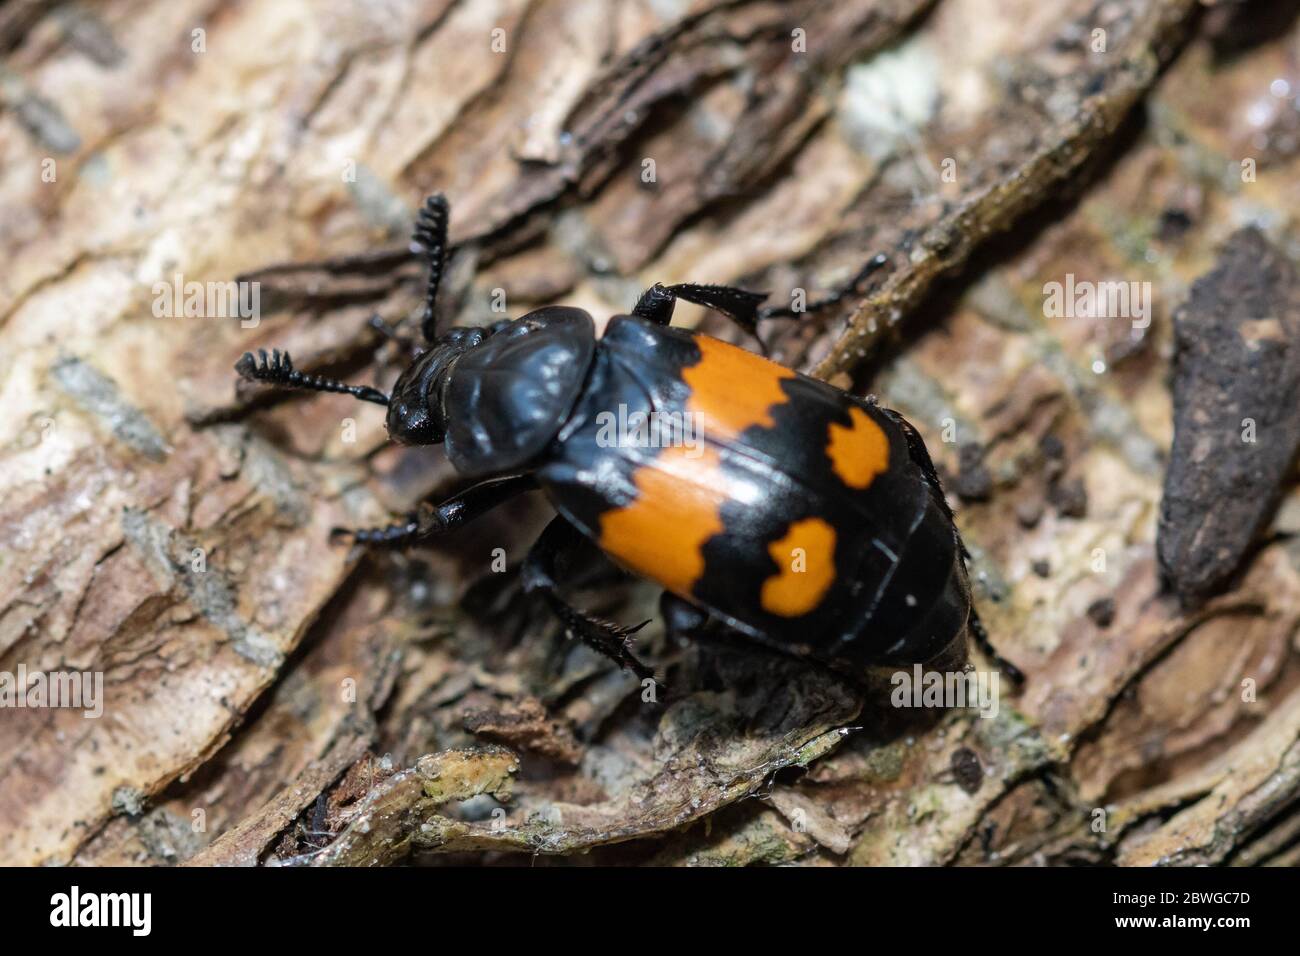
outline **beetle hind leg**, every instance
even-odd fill
[[[729,286],[686,283],[667,286],[656,283],[641,296],[632,312],[634,316],[665,326],[670,325],[676,298],[719,311],[749,334],[757,337],[757,322],[760,317],[759,304],[767,298],[767,294]]]
[[[798,319],[824,310],[838,304],[851,295],[859,294],[859,288],[865,280],[887,264],[889,260],[885,254],[881,253],[870,258],[848,283],[823,298],[804,304],[802,308],[796,309],[792,306],[767,307],[759,310],[758,319]]]
[[[921,472],[932,498],[948,519],[951,524],[954,520],[954,515],[948,503],[935,467],[922,438],[913,425],[897,412],[880,405],[875,405],[876,410],[891,420],[903,432],[910,456]],[[969,553],[959,539],[960,550],[964,559],[969,559]]]
[[[671,324],[675,303],[675,296],[659,283],[655,283],[641,295],[632,310],[631,314],[660,326],[667,326]]]
[[[649,621],[628,627],[617,625],[571,606],[559,594],[557,578],[561,577],[574,553],[585,541],[577,530],[562,516],[552,520],[529,552],[523,568],[523,582],[525,593],[540,593],[552,612],[568,632],[621,667],[630,670],[642,680],[654,677],[654,670],[632,654],[629,648],[630,638]]]

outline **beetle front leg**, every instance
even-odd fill
[[[654,677],[654,670],[634,656],[628,648],[631,637],[650,621],[645,621],[633,626],[620,626],[572,607],[559,596],[557,579],[563,575],[576,551],[586,544],[585,539],[564,517],[558,516],[548,525],[530,551],[523,566],[523,584],[525,592],[541,594],[554,614],[567,631],[621,667],[632,671],[642,680]]]
[[[420,347],[414,338],[404,330],[393,327],[378,313],[373,313],[367,324],[380,335],[383,339],[394,343],[402,350],[410,355],[418,354]]]
[[[520,494],[538,488],[537,481],[531,473],[485,480],[435,506],[424,504],[404,521],[380,527],[361,529],[335,528],[331,530],[331,538],[349,537],[357,544],[385,547],[404,547],[458,528]]]

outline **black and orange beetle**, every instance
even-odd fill
[[[285,354],[244,355],[235,368],[246,379],[284,387],[343,392],[386,406],[390,438],[407,445],[442,444],[458,473],[479,483],[390,527],[340,532],[366,544],[406,545],[455,528],[522,492],[540,488],[559,513],[533,547],[522,570],[525,590],[541,594],[568,630],[643,678],[653,673],[626,647],[633,628],[618,627],[572,607],[558,594],[558,563],[586,537],[620,565],[665,587],[662,609],[670,631],[687,635],[717,621],[760,642],[846,668],[964,660],[967,631],[983,639],[971,598],[962,544],[921,436],[899,414],[715,338],[669,326],[676,298],[712,307],[753,333],[763,295],[732,287],[689,284],[651,287],[627,315],[614,316],[598,340],[591,315],[577,308],[548,307],[484,328],[454,328],[438,336],[433,308],[445,260],[448,205],[435,195],[422,208],[414,235],[430,266],[422,332],[426,341],[388,396],[378,390],[299,373]],[[681,422],[695,438],[679,443],[637,440],[609,428],[612,422]]]

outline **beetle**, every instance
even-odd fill
[[[677,299],[714,308],[753,334],[765,294],[721,285],[653,285],[627,314],[613,316],[598,339],[592,317],[581,309],[553,305],[484,327],[457,327],[438,334],[434,308],[447,253],[448,203],[438,194],[427,198],[417,218],[413,244],[426,258],[429,272],[421,325],[424,341],[390,393],[299,372],[286,353],[245,353],[235,368],[244,379],[281,387],[337,392],[386,406],[389,438],[405,445],[442,444],[457,473],[478,483],[387,527],[335,531],[365,545],[405,546],[452,530],[519,494],[540,488],[558,513],[531,549],[521,570],[524,590],[541,595],[568,631],[644,679],[654,672],[629,651],[632,628],[618,626],[570,605],[560,594],[561,571],[573,550],[590,541],[619,565],[664,587],[661,611],[670,632],[688,637],[720,624],[756,641],[857,673],[872,666],[965,661],[967,635],[988,646],[971,598],[964,545],[919,432],[900,414],[706,334],[670,327]],[[376,317],[375,327],[400,340],[401,336]]]

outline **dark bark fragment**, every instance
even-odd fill
[[[1158,554],[1163,579],[1187,603],[1203,599],[1225,585],[1239,566],[1269,516],[1300,441],[1300,290],[1294,266],[1254,227],[1239,231],[1228,240],[1215,269],[1194,283],[1189,301],[1175,314],[1174,403],[1175,434],[1164,490],[1158,534]]]
[[[467,732],[533,752],[568,765],[576,765],[581,759],[584,750],[566,723],[550,717],[542,703],[534,698],[526,698],[517,702],[507,702],[498,707],[474,709],[465,714],[464,725]]]

